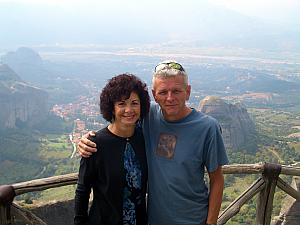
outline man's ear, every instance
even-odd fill
[[[190,100],[189,99],[191,92],[191,85],[187,85],[186,90],[186,100]]]

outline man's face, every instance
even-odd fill
[[[186,116],[189,109],[186,105],[186,102],[189,98],[191,89],[190,85],[186,85],[184,81],[184,77],[180,75],[176,76],[159,78],[155,78],[154,80],[152,93],[155,100],[160,106],[162,110],[165,119],[169,121],[175,121],[181,119]]]

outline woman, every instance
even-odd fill
[[[147,177],[147,165],[143,135],[141,129],[136,126],[139,120],[145,117],[149,110],[150,100],[146,86],[142,81],[135,76],[130,74],[121,74],[111,79],[103,89],[100,98],[100,111],[103,116],[110,124],[105,128],[98,131],[93,139],[97,146],[101,146],[95,154],[89,158],[82,158],[80,163],[79,176],[76,192],[75,201],[75,213],[74,224],[109,225],[147,225],[145,197]],[[93,189],[93,201],[88,214],[88,208],[89,198],[91,189]]]

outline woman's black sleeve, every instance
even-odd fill
[[[75,195],[75,208],[74,225],[86,225],[88,220],[88,210],[89,200],[91,189],[93,186],[93,182],[95,179],[95,171],[96,171],[94,167],[95,155],[93,155],[89,158],[82,158],[80,162],[80,166],[78,178],[77,187]]]

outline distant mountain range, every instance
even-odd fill
[[[15,52],[9,52],[5,54],[5,55],[1,57],[1,61],[9,66],[14,69],[14,71],[22,77],[22,79],[28,82],[35,84],[43,84],[49,82],[49,80],[54,74],[46,68],[46,66],[44,62],[38,53],[29,48],[21,47],[22,48],[18,48]]]
[[[237,94],[241,94],[247,92],[269,92],[273,93],[296,92],[300,91],[300,83],[284,80],[267,73],[254,70],[244,69],[222,65],[206,66],[195,66],[191,65],[188,69],[190,73],[190,78],[194,88],[207,90],[208,91],[217,91],[220,93]]]
[[[9,52],[2,56],[1,59],[2,63],[7,65],[11,68],[20,76],[22,80],[28,83],[41,88],[49,93],[49,99],[50,105],[59,103],[64,102],[70,102],[77,98],[79,95],[87,93],[86,89],[77,78],[73,78],[72,74],[67,74],[68,69],[64,69],[64,65],[58,66],[53,63],[43,60],[38,53],[30,48],[22,47],[14,51]],[[58,70],[54,69],[58,68]]]
[[[126,72],[137,74],[149,84],[151,83],[151,72],[154,66],[160,59],[156,56],[144,56],[125,54],[119,57],[117,53],[111,55],[106,53],[101,54],[101,52],[95,55],[89,51],[81,56],[78,52],[68,52],[68,60],[64,60],[62,51],[60,56],[55,62],[55,58],[50,61],[43,60],[40,55],[32,49],[23,47],[2,56],[1,61],[10,66],[23,80],[41,88],[49,93],[50,104],[56,104],[62,102],[72,102],[77,96],[86,94],[90,91],[82,84],[87,81],[94,82],[100,89],[111,76]],[[280,101],[299,101],[297,96],[300,91],[300,83],[295,81],[286,80],[265,72],[254,70],[233,67],[229,65],[215,63],[211,65],[202,63],[200,58],[199,62],[191,63],[187,63],[186,67],[192,87],[193,91],[201,92],[203,98],[207,95],[216,95],[220,96],[241,95],[247,93],[259,92],[266,93],[272,93],[280,98],[284,94],[290,96]],[[91,93],[93,96],[97,93]]]

